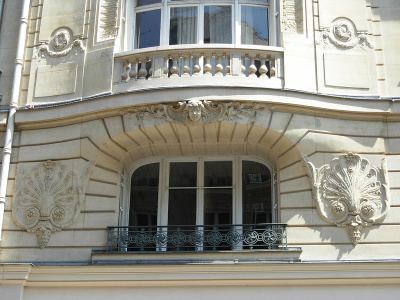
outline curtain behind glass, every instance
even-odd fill
[[[241,8],[241,44],[264,45],[268,45],[268,8],[257,7],[243,6]]]
[[[232,43],[232,17],[231,6],[204,6],[204,43]]]
[[[170,36],[169,43],[170,45],[183,44],[193,44],[197,43],[197,7],[179,7],[175,8],[171,8],[170,19]]]

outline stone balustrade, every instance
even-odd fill
[[[262,79],[283,81],[283,53],[282,48],[278,47],[252,46],[238,47],[234,45],[181,45],[177,46],[161,47],[142,49],[120,53],[115,55],[116,67],[116,77],[119,73],[119,82],[126,82],[134,80],[146,80],[154,78],[195,77],[231,77],[250,77]]]

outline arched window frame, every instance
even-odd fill
[[[159,163],[159,178],[158,199],[157,222],[157,226],[164,226],[168,225],[168,186],[169,166],[170,162],[199,162],[204,166],[203,161],[233,161],[233,197],[232,201],[233,211],[233,215],[232,224],[242,224],[242,186],[241,182],[242,166],[242,161],[253,161],[264,165],[269,169],[271,176],[271,198],[272,222],[275,223],[279,221],[278,210],[277,187],[276,172],[274,166],[266,160],[251,156],[239,155],[241,156],[210,156],[188,157],[162,158],[158,158],[144,159],[134,163],[123,172],[121,182],[120,209],[119,226],[129,226],[129,220],[130,199],[131,191],[131,179],[134,172],[139,168],[148,164],[155,163]],[[203,212],[200,206],[202,199],[197,201],[196,215],[197,213],[196,223],[199,223],[199,217]],[[202,188],[197,187],[197,198],[202,197],[201,192]],[[200,176],[202,175],[200,170]]]

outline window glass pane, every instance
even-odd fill
[[[204,225],[232,224],[232,189],[204,189]]]
[[[232,43],[232,17],[231,6],[204,6],[204,43]]]
[[[155,10],[152,10],[139,13],[136,13],[136,48],[140,49],[141,48],[152,47],[160,45],[160,32],[161,10],[159,9]]]
[[[168,225],[196,225],[196,189],[183,189],[181,190],[169,190],[168,217]]]
[[[171,162],[170,165],[170,170],[169,187],[197,187],[197,162]]]
[[[179,7],[175,8],[171,8],[170,17],[170,36],[169,43],[170,45],[183,44],[193,44],[197,42],[197,7]]]
[[[204,186],[209,187],[232,186],[232,161],[211,161],[204,163]]]
[[[248,224],[267,223],[272,222],[271,183],[271,174],[268,168],[262,164],[250,161],[243,161],[242,170],[242,192],[243,214],[243,223]]]
[[[265,45],[269,45],[268,38],[268,8],[259,7],[241,6],[241,44]]]
[[[131,180],[131,191],[130,214],[129,218],[130,226],[152,226],[157,225],[158,196],[159,176],[159,163],[152,163],[138,168],[133,174]]]
[[[158,3],[160,3],[163,1],[159,0],[137,0],[136,3],[136,5],[137,7],[142,6]]]

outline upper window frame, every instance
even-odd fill
[[[220,0],[216,1],[208,0],[186,1],[179,1],[163,0],[159,3],[135,7],[135,0],[125,0],[124,10],[125,22],[124,30],[122,32],[122,41],[120,47],[122,51],[129,51],[143,49],[147,49],[151,50],[158,47],[164,48],[169,46],[170,7],[181,7],[198,6],[197,35],[197,43],[194,45],[200,45],[204,44],[204,6],[230,5],[232,8],[232,43],[229,45],[239,45],[246,47],[247,44],[241,44],[241,6],[245,6],[268,7],[268,46],[278,46],[279,12],[279,0],[268,0],[265,4],[255,0]],[[156,9],[161,9],[160,32],[160,46],[144,48],[137,48],[135,44],[135,35],[136,13]],[[191,44],[181,44],[182,47],[190,47]]]

